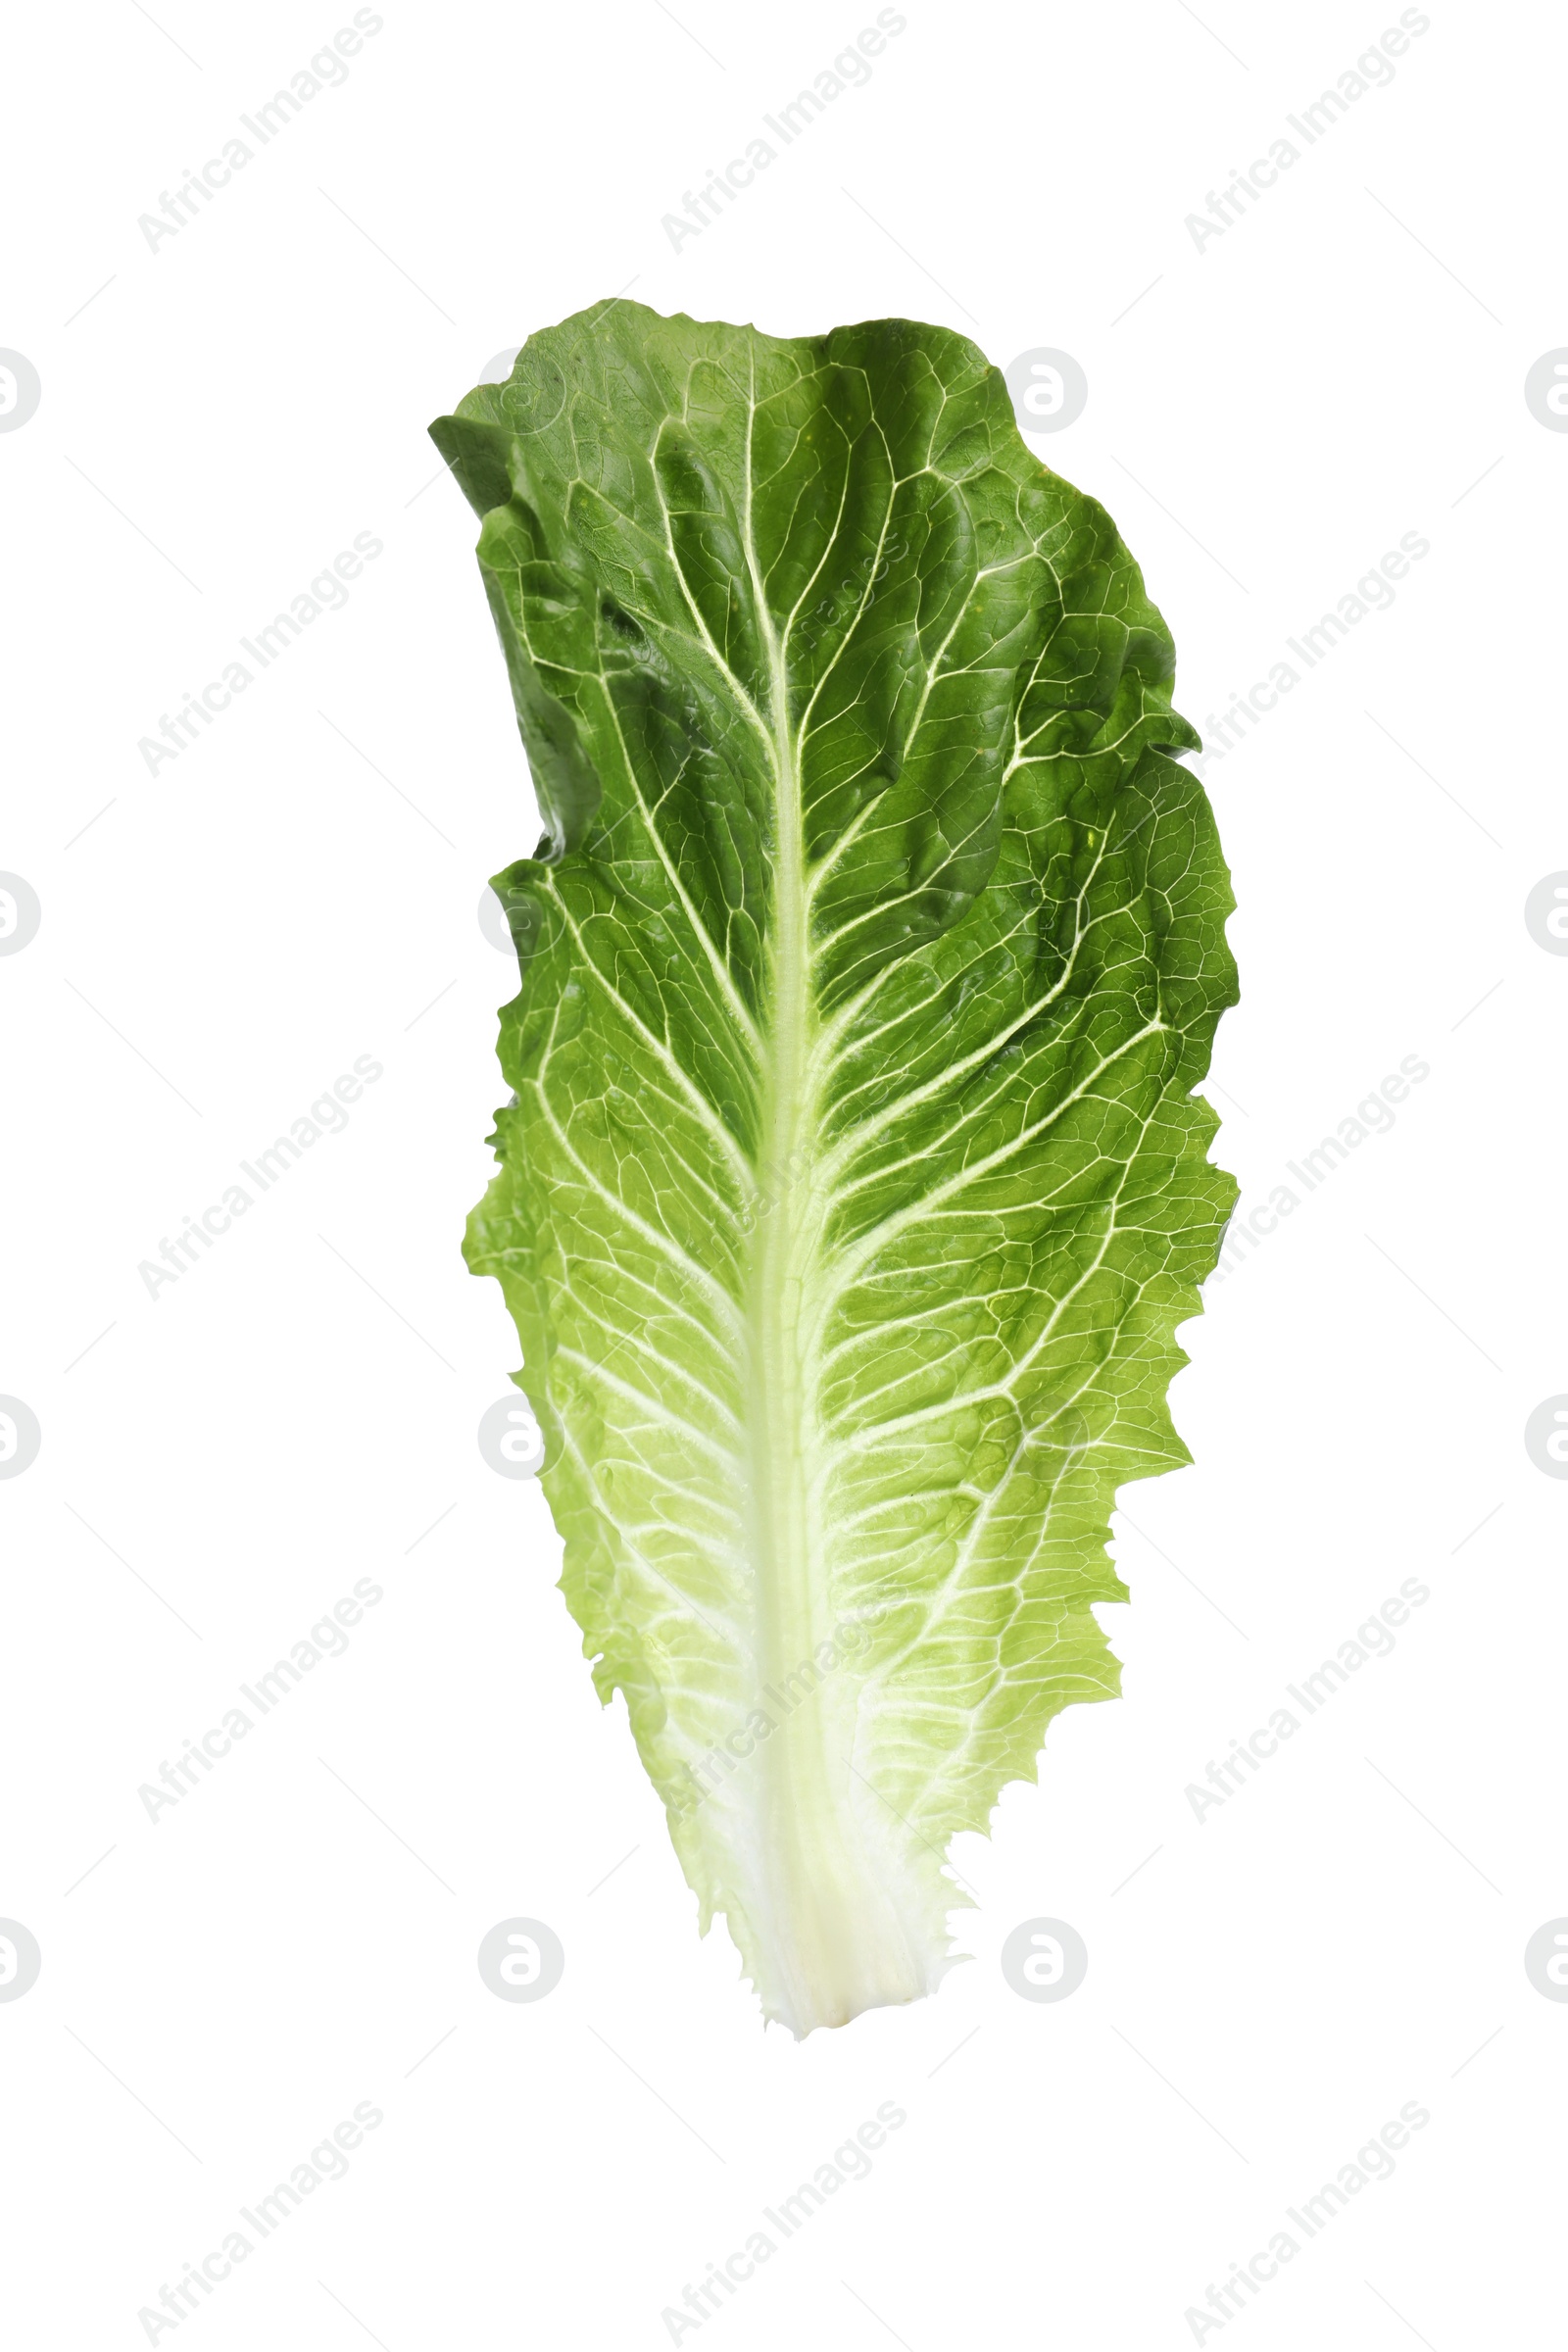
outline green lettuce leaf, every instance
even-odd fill
[[[1092,1605],[1127,1597],[1104,1550],[1116,1486],[1188,1461],[1164,1399],[1237,1189],[1205,1156],[1217,1120],[1194,1092],[1236,979],[1222,931],[1233,898],[1202,788],[1168,753],[1200,739],[1171,709],[1172,644],[1109,517],[1025,449],[1000,373],[961,335],[896,318],[785,340],[615,302],[533,336],[504,385],[476,388],[431,433],[482,521],[478,552],[547,836],[496,880],[520,956],[521,992],[502,1012],[498,1174],[469,1223],[468,1263],[502,1282],[546,1447],[543,1484],[565,1545],[562,1586],[605,1701],[618,1689],[706,1926],[722,1911],[767,2014],[800,2034],[930,1991],[951,1963],[949,1839],[983,1829],[1005,1783],[1033,1777],[1048,1721],[1066,1704],[1114,1694],[1118,1671]]]

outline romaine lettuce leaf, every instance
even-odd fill
[[[1025,449],[1000,373],[959,334],[896,318],[785,340],[614,302],[532,337],[506,383],[474,389],[431,432],[482,521],[478,551],[547,836],[494,882],[512,918],[522,987],[502,1014],[498,1174],[468,1227],[469,1264],[502,1282],[546,1447],[543,1484],[564,1543],[564,1589],[604,1699],[619,1689],[706,1926],[722,1911],[767,2014],[804,2033],[928,1992],[951,1963],[945,1851],[956,1831],[983,1829],[1005,1783],[1033,1777],[1047,1724],[1063,1705],[1114,1694],[1118,1671],[1091,1605],[1127,1597],[1103,1548],[1116,1485],[1187,1461],[1164,1399],[1237,1188],[1205,1156],[1217,1121],[1193,1090],[1236,983],[1222,929],[1233,899],[1202,788],[1168,753],[1199,738],[1171,709],[1172,644],[1109,517]]]

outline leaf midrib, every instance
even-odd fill
[[[764,1684],[790,1670],[827,1635],[830,1603],[815,1519],[811,1456],[816,1405],[813,1369],[802,1349],[804,1294],[816,1268],[821,1227],[815,1186],[817,1108],[804,816],[797,742],[791,726],[785,643],[770,611],[754,530],[753,433],[757,407],[754,383],[748,412],[742,539],[768,673],[767,728],[773,796],[774,864],[768,981],[761,1022],[761,1165],[759,1171],[759,1217],[747,1306],[752,1342],[752,1418],[758,1474],[760,1680]],[[770,1204],[763,1180],[767,1170],[780,1197]]]

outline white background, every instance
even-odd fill
[[[242,2348],[668,2343],[662,2314],[884,2100],[908,2118],[857,2180],[683,2343],[1182,2346],[1188,2313],[1408,2101],[1431,2122],[1218,2335],[1276,2348],[1524,2343],[1558,2326],[1565,2009],[1526,1981],[1526,1937],[1567,1908],[1561,1773],[1567,1492],[1526,1457],[1525,1417],[1568,1383],[1560,1206],[1565,961],[1526,933],[1526,892],[1568,861],[1557,712],[1567,443],[1525,407],[1526,369],[1568,338],[1560,228],[1561,26],[1541,10],[1433,5],[1429,31],[1242,220],[1199,249],[1184,222],[1398,20],[1396,7],[1131,0],[1107,10],[908,0],[906,30],[721,220],[674,252],[661,220],[874,19],[869,4],[619,0],[592,9],[388,3],[354,63],[179,232],[149,250],[141,216],[351,20],[321,0],[238,12],[188,0],[107,0],[14,26],[5,159],[14,246],[0,338],[40,371],[38,413],[0,441],[12,688],[1,861],[39,894],[39,934],[0,965],[9,1121],[2,1390],[38,1415],[38,1459],[0,1487],[5,1830],[0,1908],[39,1939],[39,1982],[0,2013],[9,2340],[106,2352],[360,2101],[384,2122],[163,2344]],[[1107,1611],[1126,1696],[1059,1720],[1041,1770],[954,1859],[979,1900],[956,1924],[973,1957],[931,2001],[795,2042],[761,2024],[721,1927],[705,1943],[619,1708],[601,1712],[562,1601],[543,1494],[490,1471],[473,1433],[517,1358],[497,1292],[462,1267],[462,1220],[487,1178],[495,1008],[512,988],[475,916],[485,877],[535,842],[534,814],[461,501],[423,435],[499,350],[631,282],[640,301],[794,334],[893,312],[964,328],[1000,364],[1046,345],[1080,360],[1089,406],[1039,453],[1111,509],[1176,636],[1179,705],[1202,725],[1408,531],[1431,553],[1208,778],[1235,879],[1243,1001],[1219,1033],[1217,1155],[1255,1202],[1407,1054],[1431,1076],[1207,1300],[1172,1401],[1197,1466],[1127,1493],[1116,1546],[1133,1603]],[[364,1577],[383,1592],[350,1640],[156,1823],[136,1793]],[[1185,1792],[1408,1577],[1431,1598],[1253,1780],[1199,1821]],[[351,593],[156,776],[136,748],[362,532],[383,542]],[[298,1166],[156,1299],[137,1269],[363,1054],[385,1073]],[[481,1934],[519,1913],[557,1930],[566,1974],[537,2005],[497,2001],[474,1966]],[[1019,2000],[997,1966],[1008,1931],[1050,1914],[1087,1939],[1088,1981],[1059,2005]]]

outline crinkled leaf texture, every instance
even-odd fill
[[[431,431],[483,523],[478,548],[547,837],[497,879],[520,956],[521,992],[502,1012],[498,1174],[469,1225],[468,1262],[502,1282],[547,1450],[542,1482],[565,1544],[563,1587],[605,1699],[619,1689],[706,1925],[722,1911],[767,2013],[799,2034],[931,1991],[951,1962],[945,1850],[956,1831],[983,1831],[1005,1783],[1034,1777],[1047,1723],[1063,1706],[1115,1693],[1118,1668],[1091,1607],[1127,1596],[1104,1551],[1116,1486],[1187,1461],[1164,1398],[1236,1189],[1206,1158],[1216,1119],[1194,1092],[1236,980],[1222,931],[1233,899],[1203,790],[1168,754],[1199,739],[1171,708],[1171,640],[1108,516],[1025,449],[1000,373],[959,334],[896,318],[790,340],[613,302],[534,336],[504,385],[478,387]]]

